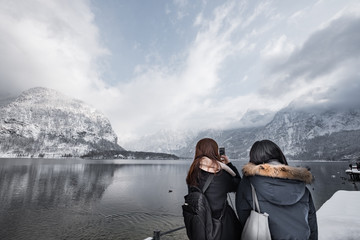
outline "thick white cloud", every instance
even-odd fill
[[[262,57],[266,60],[267,59],[271,59],[272,62],[274,59],[287,57],[292,53],[295,48],[294,44],[290,42],[288,42],[286,35],[281,35],[280,38],[272,40],[266,45],[264,49],[260,52]]]
[[[129,127],[144,132],[150,132],[151,128],[159,129],[164,128],[188,128],[211,127],[213,122],[220,121],[222,117],[217,113],[222,109],[214,110],[212,105],[219,103],[214,102],[217,84],[220,80],[218,74],[219,69],[225,58],[231,54],[232,45],[230,41],[231,33],[235,28],[230,29],[224,26],[231,20],[226,17],[232,9],[232,5],[225,5],[224,7],[218,8],[213,19],[201,21],[201,29],[196,36],[196,38],[186,50],[185,54],[178,59],[181,64],[174,66],[149,66],[132,81],[126,84],[120,84],[118,87],[121,93],[124,97],[118,109],[121,114],[125,113],[129,113],[132,120],[128,121]],[[134,119],[134,113],[136,110],[139,117]],[[235,21],[231,24],[238,24]]]
[[[74,95],[78,94],[80,89],[87,90],[101,84],[96,67],[96,62],[98,58],[107,53],[106,49],[99,45],[98,41],[99,37],[97,28],[92,23],[94,17],[86,1],[51,1],[41,0],[35,1],[17,0],[15,1],[1,1],[0,14],[0,82],[1,86],[9,92],[23,90],[36,86],[50,87]]]

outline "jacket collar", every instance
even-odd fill
[[[201,165],[204,165],[204,167],[199,167],[206,171],[208,171],[207,168],[213,169],[213,171],[209,171],[215,173],[219,171],[222,169],[224,170],[233,176],[233,177],[237,175],[236,174],[230,167],[223,163],[218,161],[217,160],[215,165],[214,163],[210,158],[206,157],[202,157],[201,161],[200,162]]]
[[[302,181],[308,184],[312,182],[313,181],[313,177],[309,170],[305,168],[299,167],[292,167],[287,165],[279,164],[280,165],[268,164],[268,163],[256,165],[252,163],[248,163],[243,167],[242,171],[244,176],[253,176],[257,175],[275,178],[279,178],[297,180]]]

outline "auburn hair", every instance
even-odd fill
[[[202,158],[204,157],[208,157],[212,162],[216,164],[217,162],[221,160],[218,149],[218,145],[215,140],[214,140],[210,138],[203,138],[197,142],[195,149],[195,154],[194,159],[189,169],[186,179],[186,183],[191,186],[198,186],[198,181],[200,174],[200,163]]]

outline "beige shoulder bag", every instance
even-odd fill
[[[243,229],[241,237],[242,240],[271,240],[271,236],[269,227],[268,220],[269,215],[266,213],[261,213],[255,189],[251,183],[252,192],[253,206],[253,207]],[[256,210],[255,208],[256,205]]]

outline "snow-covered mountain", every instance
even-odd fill
[[[283,110],[276,114],[273,120],[270,124],[266,125],[264,129],[257,134],[258,139],[268,138],[277,142],[288,155],[296,156],[306,153],[310,153],[308,143],[310,141],[317,145],[316,153],[320,159],[322,154],[318,154],[327,146],[324,146],[324,139],[320,142],[320,138],[328,138],[333,134],[338,133],[353,132],[360,130],[360,110],[358,109],[341,110],[329,109],[325,109],[319,112],[312,110],[298,110],[290,108],[283,109]],[[346,141],[346,139],[334,139],[332,144],[334,148],[342,141]],[[349,142],[348,145],[358,145],[358,141],[353,142]],[[319,143],[316,143],[315,139],[318,139]]]
[[[106,117],[95,109],[78,100],[71,99],[54,90],[43,88],[33,88],[24,92],[18,97],[13,100],[0,105],[0,157],[38,157],[81,156],[91,151],[114,150],[125,150],[117,144],[117,137],[113,130],[109,121]]]
[[[296,108],[291,105],[274,115],[273,119],[266,125],[248,128],[240,128],[228,130],[208,130],[199,132],[186,140],[177,145],[176,138],[171,139],[173,146],[180,146],[176,148],[161,149],[165,152],[172,153],[184,157],[193,157],[195,145],[198,140],[204,137],[210,137],[215,139],[219,145],[226,147],[226,154],[233,158],[248,158],[250,148],[255,141],[265,139],[270,139],[277,143],[283,150],[286,156],[291,159],[329,159],[334,160],[348,158],[355,158],[360,157],[360,109],[344,109],[340,110],[335,108],[313,109]],[[142,139],[142,143],[147,143],[146,149],[157,149],[159,142],[168,140],[167,136],[158,135],[152,137],[151,141],[148,139]],[[163,142],[161,146],[167,146]],[[256,115],[251,116],[256,119]]]
[[[147,135],[139,139],[127,142],[123,146],[127,149],[137,151],[161,152],[168,153],[173,153],[182,148],[186,148],[193,139],[197,136],[196,132],[190,130],[186,131],[184,130],[180,131],[170,130],[161,130],[152,135]]]
[[[269,139],[277,143],[283,150],[286,156],[291,159],[333,159],[356,158],[360,157],[360,108],[345,109],[335,108],[324,108],[308,109],[290,105],[275,114],[268,112],[248,112],[240,122],[251,127],[226,130],[219,130],[185,131],[163,130],[151,136],[145,136],[137,141],[126,143],[125,147],[130,150],[152,152],[160,152],[172,154],[182,157],[193,157],[196,142],[200,139],[206,137],[214,138],[220,145],[226,147],[226,153],[232,158],[247,158],[251,146],[256,140]],[[71,99],[53,90],[42,88],[34,88],[24,92],[18,98],[8,98],[0,101],[0,157],[45,157],[78,156],[97,153],[113,151],[117,152],[125,150],[117,144],[117,138],[108,119],[95,109],[78,100]]]
[[[254,127],[263,126],[269,123],[273,118],[275,114],[276,113],[265,109],[261,110],[249,110],[243,115],[238,124],[239,124],[239,128],[241,127],[245,127],[249,128],[250,127]]]

